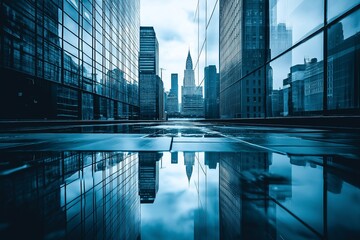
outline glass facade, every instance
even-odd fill
[[[139,92],[140,114],[140,119],[145,120],[162,120],[164,117],[164,93],[163,82],[159,75],[159,46],[156,34],[153,27],[140,26],[140,41],[139,64]]]
[[[17,1],[1,0],[1,13],[3,17],[1,24],[1,66],[2,85],[0,106],[1,110],[0,119],[105,119],[136,118],[139,112],[138,93],[138,69],[139,29],[140,19],[139,0],[134,1],[64,0],[21,0]]]
[[[304,0],[282,0],[258,1],[250,0],[232,1],[222,0],[220,4],[220,113],[222,118],[262,118],[269,117],[338,115],[359,114],[360,90],[359,50],[360,14],[360,1]]]
[[[205,118],[210,119],[218,119],[219,117],[219,75],[217,72],[216,66],[214,64],[204,68],[204,81],[205,87],[204,92],[205,96],[204,100],[205,114]]]

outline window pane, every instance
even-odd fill
[[[359,66],[360,60],[360,20],[359,22],[360,15],[360,11],[358,11],[343,19],[331,27],[328,31],[328,88],[327,97],[328,109],[338,109],[359,108],[359,82],[360,70]]]
[[[328,2],[328,20],[330,20],[340,15],[348,10],[352,7],[356,6],[356,5],[360,4],[360,0],[327,0]]]
[[[293,44],[304,38],[306,36],[318,29],[323,25],[324,5],[324,0],[270,0],[270,40],[271,56],[272,58],[287,49]]]
[[[267,71],[267,83],[269,87],[267,102],[268,112],[268,116],[294,116],[303,115],[307,112],[312,111],[318,111],[323,109],[323,35],[319,34],[298,47],[272,62],[269,65]]]

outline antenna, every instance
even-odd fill
[[[161,79],[163,79],[162,76],[162,74],[163,70],[167,70],[164,68],[160,68],[161,73],[161,77],[160,75]]]

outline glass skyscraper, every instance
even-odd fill
[[[175,116],[179,114],[179,110],[178,91],[178,74],[176,73],[172,73],[171,76],[171,88],[169,93],[167,97],[167,114],[170,116]]]
[[[242,0],[238,1],[222,0],[220,5],[220,113],[222,118],[257,118],[295,116],[349,115],[358,114],[360,109],[360,81],[359,58],[360,41],[359,37],[360,1],[310,0],[300,0],[295,2],[291,0]]]
[[[0,96],[0,119],[107,119],[136,118],[139,112],[138,93],[138,66],[140,6],[139,0],[132,1],[88,0],[35,0],[31,1],[23,0],[0,0],[2,20],[1,25],[1,52],[0,73],[2,77],[2,84]]]
[[[159,46],[155,31],[153,27],[149,26],[140,26],[140,42],[139,65],[139,84],[140,88],[139,92],[140,110],[140,119],[156,120],[160,120],[164,118],[164,95],[163,82],[159,75]]]
[[[211,65],[204,68],[204,82],[205,96],[204,100],[205,114],[205,118],[212,119],[218,119],[219,117],[219,75],[217,72],[216,66],[215,65]]]

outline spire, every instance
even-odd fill
[[[191,59],[190,48],[188,51],[188,55],[186,61],[186,69],[191,69],[192,71],[193,67],[192,58]]]

